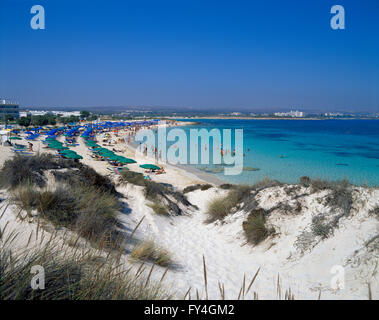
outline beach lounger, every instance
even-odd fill
[[[32,152],[28,152],[27,150],[21,149],[12,149],[13,152],[17,154],[28,155],[34,155],[34,153]]]

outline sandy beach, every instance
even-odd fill
[[[327,192],[310,193],[308,189],[303,187],[296,188],[295,196],[287,193],[285,185],[262,190],[256,197],[260,207],[269,210],[284,203],[292,206],[297,200],[297,196],[301,198],[302,210],[300,214],[286,216],[280,211],[274,211],[268,220],[277,229],[277,235],[269,238],[255,247],[247,244],[241,227],[249,212],[237,209],[235,213],[226,217],[223,222],[204,224],[208,203],[213,199],[226,195],[228,191],[217,188],[219,181],[204,173],[191,172],[180,167],[168,164],[164,165],[166,173],[158,175],[150,174],[152,181],[172,185],[174,189],[181,190],[190,185],[210,183],[215,186],[205,191],[197,190],[187,194],[189,201],[199,209],[188,210],[184,215],[165,217],[154,213],[143,193],[143,187],[130,184],[117,186],[117,191],[123,195],[127,211],[120,213],[119,219],[132,229],[142,220],[144,220],[134,235],[140,239],[152,239],[172,253],[175,266],[167,274],[166,280],[169,286],[175,289],[176,297],[182,299],[189,288],[193,298],[197,289],[201,297],[205,297],[202,263],[205,258],[208,274],[208,294],[210,299],[220,299],[219,283],[225,284],[226,299],[237,299],[244,282],[249,282],[260,269],[253,291],[246,295],[246,299],[252,299],[253,292],[258,292],[261,299],[277,299],[277,283],[280,282],[283,293],[289,288],[297,299],[316,299],[320,296],[324,299],[367,299],[367,285],[368,281],[377,300],[379,291],[378,278],[376,271],[377,253],[370,250],[366,243],[376,235],[379,229],[378,221],[369,212],[379,204],[379,190],[375,189],[356,188],[354,194],[356,199],[365,199],[357,204],[353,214],[342,221],[341,225],[330,238],[317,243],[307,252],[299,252],[295,245],[298,238],[305,230],[309,230],[313,214],[328,211],[320,200],[326,196]],[[98,143],[106,148],[117,150],[116,154],[135,159],[137,163],[128,165],[129,170],[145,174],[144,170],[138,166],[142,163],[155,163],[154,159],[145,158],[136,152],[134,147],[125,143],[126,132],[121,131],[116,134],[110,133],[109,143],[102,142],[102,138],[97,137]],[[91,167],[101,174],[108,176],[117,184],[117,175],[108,170],[109,164],[105,161],[98,161],[91,157],[92,152],[85,144],[83,138],[77,138],[78,145],[70,148],[83,157],[82,163]],[[7,222],[22,235],[20,245],[24,246],[29,234],[36,228],[35,223],[19,222],[15,217],[15,207],[9,206],[0,222],[1,229]],[[334,266],[341,266],[345,269],[344,287],[339,289],[330,288],[333,275],[331,271]],[[48,153],[55,154],[56,152],[45,148],[41,138],[32,142],[35,153]],[[12,157],[11,148],[0,146],[0,165]],[[159,279],[164,272],[164,268],[157,267],[152,278]],[[126,264],[131,262],[127,254],[121,257]],[[6,191],[2,190],[2,198],[7,199]],[[64,143],[64,136],[57,139]]]

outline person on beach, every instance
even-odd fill
[[[30,142],[28,142],[29,151],[33,152],[33,144]]]

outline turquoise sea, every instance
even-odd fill
[[[308,176],[314,178],[327,178],[332,180],[347,179],[353,183],[359,185],[379,186],[379,121],[375,120],[211,120],[195,120],[198,124],[191,126],[183,126],[182,128],[187,131],[194,128],[219,129],[243,129],[244,135],[244,167],[260,168],[258,171],[244,171],[238,175],[225,175],[220,169],[220,165],[193,165],[197,168],[204,171],[211,172],[224,181],[235,183],[246,183],[251,184],[267,177],[272,179],[276,179],[282,182],[294,183],[298,181],[301,176]]]

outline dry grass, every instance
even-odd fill
[[[209,202],[207,209],[207,213],[208,217],[206,221],[208,224],[217,220],[221,220],[227,216],[232,213],[233,209],[237,207],[245,199],[249,198],[251,190],[249,186],[242,185],[234,187],[230,190],[226,196],[219,198],[217,198]]]
[[[146,181],[144,178],[143,174],[131,171],[122,171],[120,177],[120,182],[123,183],[129,183],[140,186],[144,186],[146,185]]]
[[[151,204],[148,204],[149,207],[153,209],[154,213],[158,214],[159,215],[165,216],[169,216],[169,213],[167,209],[164,205],[160,204],[156,201]]]
[[[261,242],[265,239],[271,234],[275,233],[275,229],[272,227],[268,228],[266,225],[265,211],[263,209],[259,209],[251,212],[246,220],[243,222],[242,227],[244,231],[247,241],[255,245],[259,244]]]
[[[131,253],[131,257],[136,260],[151,261],[158,265],[167,267],[171,265],[172,261],[171,254],[166,250],[156,245],[153,240],[148,240],[139,244],[135,247]]]
[[[75,186],[71,188],[64,185],[60,185],[54,190],[38,190],[29,184],[23,187],[19,187],[12,192],[12,201],[22,209],[28,212],[35,209],[40,217],[47,220],[57,227],[65,227],[77,232],[85,238],[95,242],[104,237],[104,234],[111,235],[114,231],[118,223],[116,216],[119,209],[120,205],[116,197],[108,193],[102,192],[94,188]]]
[[[188,186],[183,189],[183,192],[184,194],[198,190],[205,191],[213,187],[211,184],[195,184],[197,185]]]
[[[111,255],[96,251],[88,251],[84,252],[79,249],[76,242],[71,244],[74,248],[62,250],[68,244],[56,245],[55,239],[40,247],[15,252],[12,245],[16,238],[11,231],[8,235],[0,234],[0,300],[7,300],[119,300],[135,300],[172,299],[172,294],[165,289],[162,282],[151,281],[151,272],[147,275],[142,271],[132,274],[125,264],[120,265],[118,260]],[[43,266],[45,275],[45,286],[44,290],[32,289],[31,284],[32,275],[31,270],[35,265]]]
[[[52,155],[42,154],[30,157],[17,155],[11,159],[6,161],[0,171],[0,185],[4,188],[15,188],[21,185],[28,183],[37,185],[41,187],[45,186],[44,172],[47,170],[58,169],[68,169],[79,168],[81,165],[70,160],[59,159],[55,158]]]

